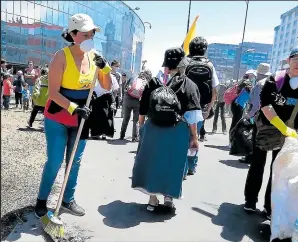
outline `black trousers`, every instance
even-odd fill
[[[39,111],[44,112],[44,107],[34,105],[32,110],[31,113],[29,121],[29,125],[30,124],[32,125],[35,120],[36,116],[37,115]]]
[[[219,115],[219,111],[220,113],[222,124],[222,131],[224,132],[226,131],[226,127],[225,110],[225,103],[223,102],[219,103],[217,103],[214,116],[213,127],[213,131],[216,131],[217,129],[217,124]]]
[[[22,93],[20,93],[16,92],[15,95],[15,102],[17,106],[19,104],[22,105]]]
[[[242,117],[243,115],[243,108],[239,105],[234,102],[236,101],[232,102],[231,106],[231,110],[232,114],[233,115],[231,124],[229,132],[230,136],[230,141],[231,139],[231,132],[232,130],[236,125]]]
[[[202,124],[202,126],[200,130],[200,137],[204,137],[206,134],[205,127],[204,129],[205,119]]]
[[[262,185],[264,170],[266,164],[267,154],[268,152],[262,150],[255,145],[256,133],[256,127],[255,125],[253,135],[253,151],[250,156],[251,164],[248,173],[246,181],[244,194],[245,196],[245,201],[249,203],[253,203],[253,204],[258,202],[258,195],[260,191]],[[270,174],[266,190],[265,196],[264,207],[270,215],[271,213],[271,193],[272,175],[272,171],[273,163],[280,150],[272,151],[272,159],[270,169]]]

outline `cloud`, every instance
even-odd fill
[[[270,31],[249,31],[245,33],[244,43],[245,42],[255,42],[260,43],[273,44],[274,35],[274,31],[268,30]],[[236,33],[229,34],[218,36],[207,36],[206,38],[209,44],[210,43],[218,43],[233,44],[237,44],[241,43],[243,34],[242,32],[238,32]]]

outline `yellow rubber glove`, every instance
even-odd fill
[[[74,111],[78,106],[78,105],[72,102],[70,102],[70,104],[67,110],[71,115],[72,115]]]
[[[274,126],[285,136],[294,138],[298,138],[298,135],[296,131],[295,130],[288,127],[286,125],[278,116],[275,117],[269,122]]]
[[[107,63],[103,69],[100,69],[100,72],[101,70],[103,74],[109,74],[111,71],[112,69]]]

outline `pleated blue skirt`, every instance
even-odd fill
[[[187,152],[189,147],[190,133],[189,129],[186,123],[182,122],[178,123],[176,126],[167,128],[159,127],[153,124],[149,119],[140,130],[140,140],[136,157],[133,169],[132,182],[132,188],[142,191],[144,193],[151,195],[158,195],[169,196],[178,199],[182,197],[182,185],[184,173],[186,168]]]

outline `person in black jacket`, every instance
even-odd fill
[[[275,76],[269,76],[266,81],[260,95],[261,109],[260,117],[265,124],[272,125],[278,129],[284,136],[298,138],[297,129],[298,131],[298,116],[296,116],[294,124],[294,129],[287,126],[286,123],[290,118],[298,99],[298,48],[296,47],[291,52],[288,61],[290,67],[286,72],[284,76],[283,84],[280,90],[278,90],[275,79]],[[256,204],[258,201],[258,195],[261,188],[264,170],[266,162],[267,152],[262,150],[258,147],[254,148],[252,162],[247,177],[245,187],[245,203],[244,210],[251,212],[256,212]],[[266,190],[264,206],[264,212],[269,220],[271,217],[271,192],[272,170],[273,163],[280,150],[273,150],[270,172],[270,175]],[[270,139],[268,139],[269,143]]]
[[[182,181],[185,173],[187,153],[189,148],[193,149],[197,151],[198,147],[198,143],[197,122],[203,119],[200,104],[200,94],[196,84],[184,75],[184,67],[180,67],[180,63],[184,61],[185,53],[181,48],[172,48],[165,51],[164,67],[168,68],[171,77],[167,84],[175,93],[181,105],[181,110],[179,114],[185,118],[184,122],[181,120],[173,126],[163,127],[153,122],[152,111],[160,108],[158,103],[152,107],[151,93],[163,85],[157,78],[152,78],[144,89],[140,103],[140,115],[139,119],[140,129],[140,140],[133,170],[132,181],[132,188],[139,190],[144,193],[150,195],[147,210],[151,212],[155,210],[158,206],[159,202],[156,195],[161,193],[164,197],[164,205],[170,209],[174,209],[173,199],[179,199],[182,195]],[[146,115],[149,118],[145,121]]]

